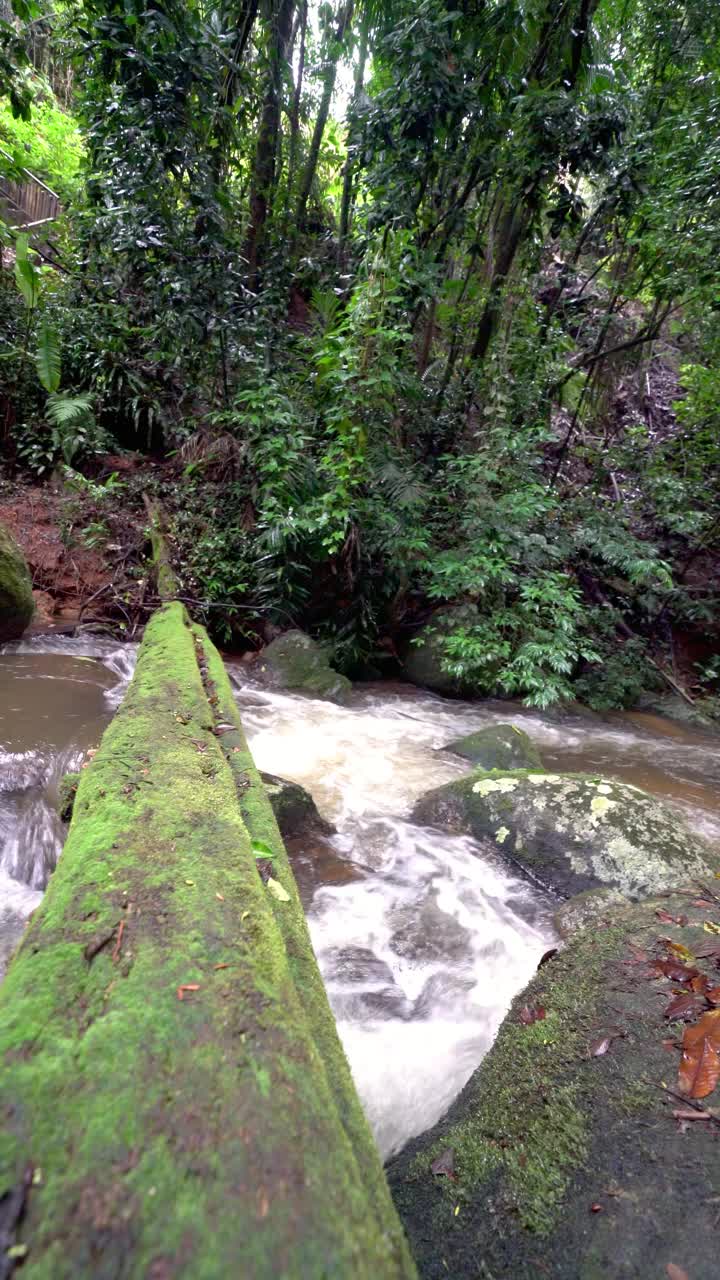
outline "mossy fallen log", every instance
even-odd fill
[[[82,773],[65,850],[0,991],[0,1191],[18,1206],[15,1242],[29,1280],[273,1278],[412,1277],[415,1272],[333,1023],[278,828],[244,739],[223,665],[203,630],[190,625],[180,604],[169,604],[154,616],[146,630],[134,680],[93,761]]]

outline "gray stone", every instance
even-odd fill
[[[415,806],[412,820],[423,825],[436,826],[493,842],[499,854],[548,890],[565,898],[599,887],[612,887],[631,900],[714,874],[712,867],[716,860],[712,852],[672,808],[630,785],[588,775],[516,771],[487,773],[479,770],[425,794]]]
[[[468,760],[485,770],[543,769],[542,761],[537,747],[526,733],[511,724],[496,724],[451,742],[443,749]]]
[[[336,828],[321,816],[311,794],[299,784],[267,773],[261,773],[261,777],[266,789],[281,834],[285,840],[311,833],[317,835],[333,835]]]
[[[263,651],[253,671],[271,687],[303,692],[313,697],[342,704],[347,701],[352,690],[351,681],[330,667],[324,648],[307,635],[297,629],[285,633],[271,642]]]
[[[436,611],[432,618],[415,636],[409,645],[404,656],[405,673],[413,683],[439,693],[454,696],[472,693],[472,687],[446,671],[444,667],[445,656],[444,639],[451,632],[461,627],[470,627],[478,622],[477,608],[470,605],[460,605]]]

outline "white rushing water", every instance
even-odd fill
[[[290,851],[307,910],[312,939],[357,1085],[384,1156],[438,1120],[485,1053],[513,996],[530,979],[543,952],[554,943],[550,903],[498,861],[496,849],[409,822],[413,802],[427,789],[464,774],[469,765],[442,749],[452,738],[510,717],[537,741],[549,766],[601,770],[673,797],[703,833],[718,837],[718,816],[708,798],[713,778],[720,776],[720,743],[681,733],[679,739],[634,723],[575,718],[560,720],[497,704],[452,703],[403,686],[370,686],[356,691],[349,707],[256,689],[240,663],[229,668],[257,766],[306,785],[337,835],[290,842]],[[63,831],[54,809],[58,779],[100,735],[131,674],[135,652],[102,640],[42,636],[0,654],[0,759],[4,765],[0,787],[0,962],[16,940],[24,918],[33,909],[60,850]],[[36,691],[23,710],[23,688]]]

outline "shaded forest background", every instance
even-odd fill
[[[255,649],[279,629],[299,625],[329,643],[335,664],[352,675],[392,674],[421,626],[439,624],[446,670],[460,692],[519,697],[541,706],[576,697],[599,708],[634,704],[644,690],[670,683],[712,712],[720,706],[718,579],[720,556],[720,9],[710,0],[397,0],[190,2],[186,0],[0,0],[0,180],[23,182],[28,168],[59,193],[63,213],[48,229],[0,231],[0,420],[5,498],[25,485],[64,486],[67,540],[102,548],[116,565],[107,605],[124,626],[151,603],[145,593],[143,492],[163,499],[185,597],[222,643]]]

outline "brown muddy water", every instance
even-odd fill
[[[255,688],[241,663],[228,666],[258,767],[303,783],[338,830],[333,838],[292,841],[289,850],[307,912],[313,942],[359,1091],[384,1156],[440,1118],[489,1047],[511,999],[530,978],[541,955],[553,941],[552,903],[501,864],[495,849],[409,823],[407,816],[421,792],[465,773],[468,764],[441,749],[451,740],[491,723],[510,720],[537,740],[548,769],[596,772],[633,783],[678,805],[692,825],[713,842],[720,842],[720,740],[646,714],[557,718],[507,704],[450,702],[404,685],[359,685],[348,708]],[[8,960],[61,852],[64,833],[56,808],[58,780],[98,741],[131,676],[136,650],[93,637],[36,636],[0,652],[0,964]]]

